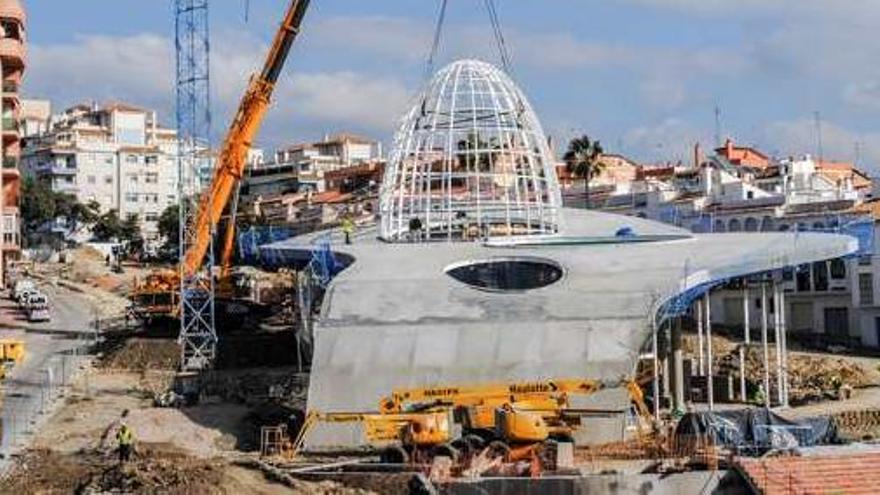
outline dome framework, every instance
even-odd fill
[[[539,121],[523,93],[504,72],[487,63],[474,60],[462,60],[450,64],[435,75],[410,111],[404,117],[397,133],[380,194],[381,238],[390,241],[464,240],[517,235],[544,235],[558,232],[561,198],[553,158]]]

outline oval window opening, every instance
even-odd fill
[[[520,291],[540,288],[548,286],[560,280],[564,273],[562,268],[554,262],[546,260],[525,258],[523,259],[500,259],[471,262],[458,265],[448,269],[446,273],[453,278],[474,288],[493,291]]]

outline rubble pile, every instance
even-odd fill
[[[204,459],[193,457],[165,444],[139,444],[131,462],[119,464],[112,451],[88,450],[65,454],[45,449],[26,451],[16,462],[9,473],[0,483],[0,493],[70,493],[83,494],[116,493],[148,494],[157,493],[248,493],[255,486],[242,485],[241,480],[230,474],[230,467],[251,469],[271,480],[294,488],[297,493],[320,495],[364,495],[375,492],[368,490],[347,487],[339,483],[330,481],[316,482],[294,479],[286,475],[275,477],[248,463],[234,463],[222,458]]]
[[[123,466],[118,463],[112,453],[93,450],[78,452],[74,454],[62,454],[48,450],[32,450],[25,453],[0,486],[0,491],[7,493],[166,493],[170,492],[185,493],[215,493],[224,483],[222,464],[218,461],[196,459],[181,453],[147,446],[140,449],[132,462]]]
[[[116,347],[107,350],[100,362],[100,367],[111,369],[116,369],[134,371],[157,370],[175,370],[179,368],[180,358],[180,348],[175,340],[165,339],[145,339],[134,338],[121,341]]]
[[[179,453],[153,451],[148,449],[144,452],[139,452],[133,462],[126,464],[113,463],[110,467],[92,475],[83,485],[80,493],[105,493],[112,492],[135,493],[151,493],[175,491],[179,493],[208,492],[216,491],[224,483],[223,466],[219,461],[210,461],[198,460]]]
[[[214,373],[205,384],[205,394],[218,396],[229,402],[257,405],[270,401],[287,405],[296,408],[304,408],[308,389],[308,375],[297,373],[289,369],[260,369],[246,371]]]

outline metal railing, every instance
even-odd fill
[[[84,339],[81,344],[65,352],[53,355],[41,364],[36,374],[28,372],[28,378],[17,379],[15,369],[6,380],[5,388],[15,390],[14,394],[8,394],[4,399],[2,410],[3,435],[0,441],[0,451],[4,460],[28,445],[43,423],[52,413],[59,400],[64,397],[72,382],[90,359],[89,353],[95,341],[91,339]],[[7,468],[8,464],[0,462],[0,475]],[[39,377],[33,381],[32,377]]]
[[[2,91],[5,93],[18,93],[20,87],[19,83],[8,81],[2,82]]]
[[[18,169],[20,160],[15,157],[3,157],[2,164],[3,169]]]

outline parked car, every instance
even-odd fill
[[[49,301],[48,297],[44,294],[37,292],[29,296],[27,302],[27,317],[29,322],[51,321],[51,315]]]
[[[16,281],[15,285],[13,289],[13,299],[20,303],[21,303],[26,293],[31,292],[36,290],[36,285],[34,281],[30,279],[21,279]]]

